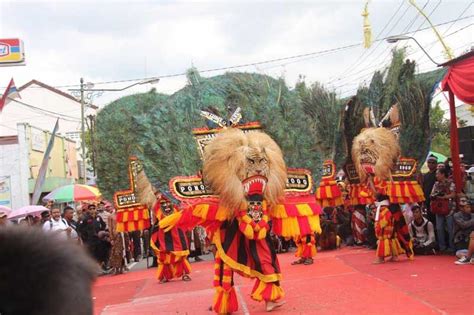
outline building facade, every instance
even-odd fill
[[[33,192],[45,151],[51,137],[51,132],[42,130],[27,124],[17,124],[17,135],[13,136],[4,136],[0,137],[0,204],[10,207],[14,209],[30,204],[31,196]],[[43,195],[58,187],[77,182],[79,178],[76,148],[76,144],[74,141],[61,136],[56,136],[54,140],[54,144],[50,154],[46,176],[42,189]]]
[[[57,119],[59,119],[59,128],[57,134],[74,141],[77,154],[76,160],[82,165],[81,144],[81,131],[82,127],[81,118],[81,102],[73,96],[37,80],[33,80],[17,89],[21,98],[12,100],[4,107],[0,114],[0,135],[1,137],[18,135],[18,131],[17,124],[27,124],[35,127],[34,130],[52,131]],[[85,110],[85,116],[96,114],[97,107],[93,105],[86,105]]]

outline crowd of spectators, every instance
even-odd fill
[[[474,203],[474,167],[468,168],[463,164],[463,179],[465,183],[463,194],[456,194],[452,178],[452,169],[450,163],[439,163],[434,155],[427,159],[428,171],[419,178],[425,197],[425,202],[418,204],[404,204],[390,210],[396,212],[401,208],[416,255],[457,255],[456,264],[474,264],[474,215],[471,210]],[[80,204],[76,209],[67,206],[62,209],[51,203],[45,205],[51,210],[42,212],[40,216],[27,216],[16,224],[40,228],[46,233],[53,233],[59,237],[84,246],[101,267],[104,273],[112,272],[120,273],[127,269],[127,264],[133,261],[137,262],[143,257],[153,256],[153,252],[150,248],[150,231],[136,231],[128,233],[119,233],[115,231],[116,221],[115,211],[109,202]],[[342,246],[364,246],[374,250],[377,246],[377,239],[375,235],[375,222],[376,204],[367,205],[328,207],[324,208],[320,218],[322,234],[316,235],[318,250],[336,249]],[[206,253],[205,232],[199,227],[187,234],[192,251],[190,257],[199,262],[199,256]],[[291,241],[274,236],[274,243],[278,252],[285,252],[295,244]],[[10,224],[7,218],[7,214],[0,211],[0,226]]]
[[[391,206],[390,210],[394,213],[401,208],[413,245],[415,255],[456,255],[459,259],[456,264],[474,263],[473,253],[474,249],[474,216],[472,209],[474,202],[474,167],[469,168],[464,164],[462,165],[464,188],[462,194],[456,194],[452,172],[452,166],[449,159],[444,163],[439,163],[436,157],[432,155],[427,159],[428,171],[420,176],[419,182],[423,189],[425,201],[419,204],[415,203]],[[320,217],[322,233],[316,236],[319,250],[329,250],[338,248],[342,246],[364,246],[374,250],[377,246],[377,240],[374,227],[376,208],[375,204],[364,205],[329,207],[324,208]],[[286,251],[284,240],[280,239],[275,243],[281,251]],[[286,246],[292,246],[291,240]],[[346,186],[342,184],[342,189]]]
[[[101,274],[107,274],[112,272],[121,273],[127,270],[127,265],[133,261],[137,262],[144,257],[149,255],[148,233],[139,231],[127,233],[116,233],[116,219],[114,207],[109,202],[89,203],[82,203],[75,208],[63,205],[62,211],[60,205],[49,202],[44,206],[50,209],[37,216],[28,215],[20,220],[12,222],[8,220],[7,212],[0,212],[0,226],[13,225],[26,226],[40,229],[45,233],[49,233],[60,239],[83,246],[101,267]]]

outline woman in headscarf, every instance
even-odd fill
[[[121,232],[117,232],[117,224],[116,215],[115,211],[107,218],[110,236],[110,242],[112,246],[110,253],[109,265],[113,270],[114,274],[122,274],[124,270],[126,270],[124,255],[124,242],[123,237]]]

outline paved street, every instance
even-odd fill
[[[413,263],[403,259],[399,262],[373,266],[374,252],[365,249],[346,248],[339,250],[318,253],[314,265],[306,266],[301,265],[295,266],[289,265],[294,258],[292,253],[278,255],[284,278],[282,285],[285,290],[287,304],[274,314],[443,314],[474,314],[474,307],[471,302],[474,295],[474,266],[470,265],[459,266],[455,265],[453,256],[433,256],[417,257]],[[155,269],[134,269],[125,275],[99,277],[94,287],[95,314],[111,315],[116,314],[213,314],[208,310],[213,298],[213,290],[211,286],[213,274],[213,266],[211,260],[192,264],[192,282],[185,282],[178,280],[165,284],[159,284],[154,277]],[[254,281],[236,276],[236,285],[240,308],[238,314],[264,314],[264,303],[257,303],[249,298]],[[138,267],[145,263],[141,262]]]

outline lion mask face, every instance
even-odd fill
[[[267,183],[264,192],[264,198],[270,205],[278,203],[284,192],[287,177],[286,168],[280,148],[269,136],[262,132],[251,132],[245,133],[237,128],[231,128],[223,131],[210,143],[206,146],[204,154],[204,164],[203,173],[205,181],[209,184],[215,193],[219,195],[220,201],[227,209],[239,209],[242,202],[246,201],[246,194],[242,184],[245,179],[254,176],[261,176],[266,177]]]
[[[352,150],[352,158],[354,162],[360,178],[362,182],[366,181],[368,176],[374,176],[386,180],[391,178],[391,172],[400,154],[400,146],[394,134],[386,128],[366,128],[359,135],[354,138]]]
[[[245,177],[239,179],[242,181],[245,179],[255,175],[259,175],[267,177],[269,171],[268,158],[264,148],[250,148],[246,154],[245,173]]]

